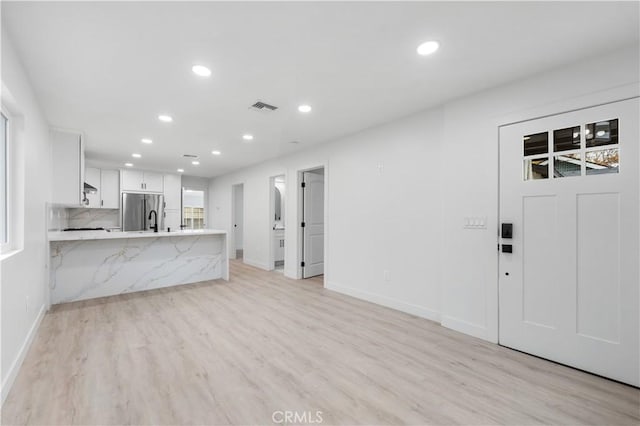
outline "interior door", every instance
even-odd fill
[[[236,256],[238,250],[243,250],[243,226],[244,208],[243,185],[237,185],[233,187],[234,189],[234,243],[236,252]]]
[[[324,175],[316,172],[303,172],[303,179],[304,184],[303,193],[303,220],[304,224],[303,231],[303,257],[304,261],[303,272],[303,278],[307,278],[323,274],[324,272]]]
[[[502,229],[501,242],[499,292],[499,342],[503,345],[637,386],[640,385],[639,360],[639,203],[639,103],[637,98],[502,127],[500,131],[500,222],[512,226],[512,236],[508,235],[508,225]]]

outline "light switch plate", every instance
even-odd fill
[[[464,217],[464,221],[463,226],[464,229],[486,229],[487,227],[487,218],[485,217],[471,216],[467,217]]]

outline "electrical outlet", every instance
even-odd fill
[[[383,172],[384,167],[383,163],[378,163],[377,166],[378,174],[382,174]]]
[[[390,272],[389,270],[385,270],[383,271],[384,281],[386,282],[390,282]]]
[[[29,296],[25,296],[25,312],[29,312]]]

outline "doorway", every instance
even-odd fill
[[[231,246],[230,257],[237,259],[243,259],[244,235],[244,185],[242,184],[236,184],[232,186],[232,226],[233,242]]]
[[[283,273],[285,265],[285,218],[286,192],[285,175],[279,175],[270,178],[270,198],[269,221],[270,233],[271,237],[270,242],[270,269]]]
[[[325,170],[323,166],[315,169],[306,170],[299,173],[300,187],[300,194],[299,198],[301,219],[300,223],[301,235],[300,263],[302,279],[323,275],[324,271],[325,207]]]
[[[639,102],[637,98],[500,127],[500,204],[499,307],[499,343],[503,345],[636,386],[640,386],[639,356],[640,335],[638,254],[640,237],[639,228]]]

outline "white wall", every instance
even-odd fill
[[[212,227],[231,230],[231,184],[244,182],[245,200],[245,262],[269,270],[269,177],[285,173],[287,188],[296,188],[297,170],[323,165],[326,169],[326,190],[325,285],[329,288],[442,322],[445,326],[495,342],[498,338],[497,312],[498,125],[637,95],[639,90],[638,49],[636,45],[623,50],[567,66],[464,98],[348,137],[213,179],[210,186],[210,222]],[[285,275],[296,278],[298,191],[289,190],[287,195]],[[470,230],[462,228],[464,216],[482,216],[488,219],[487,230]],[[390,270],[390,282],[384,282],[384,269]]]
[[[46,204],[50,199],[50,180],[46,177],[51,175],[49,129],[23,69],[7,36],[3,30],[1,48],[2,56],[1,77],[3,86],[10,92],[10,99],[3,90],[3,102],[11,103],[11,113],[18,118],[19,129],[14,134],[20,147],[20,158],[13,165],[17,172],[13,187],[18,191],[18,202],[13,207],[19,211],[19,227],[23,237],[21,245],[22,250],[1,262],[0,281],[1,354],[2,401],[4,401],[45,309],[47,294],[47,277],[46,270],[48,258],[46,235]]]
[[[441,110],[433,110],[427,115],[413,116],[389,125],[345,138],[335,143],[325,144],[300,153],[275,160],[229,175],[214,179],[211,184],[210,194],[213,228],[231,229],[231,184],[244,182],[244,231],[245,235],[244,262],[269,270],[269,248],[272,224],[269,213],[270,176],[285,175],[287,189],[285,223],[285,275],[297,277],[297,207],[298,203],[297,170],[325,166],[325,200],[327,215],[325,234],[325,276],[328,286],[436,319],[439,311],[439,289],[429,283],[440,281],[439,246],[428,242],[441,240],[441,189],[438,183],[441,122]],[[383,281],[384,269],[390,270],[391,282]],[[421,234],[427,241],[413,237]],[[384,167],[379,173],[378,164]]]

